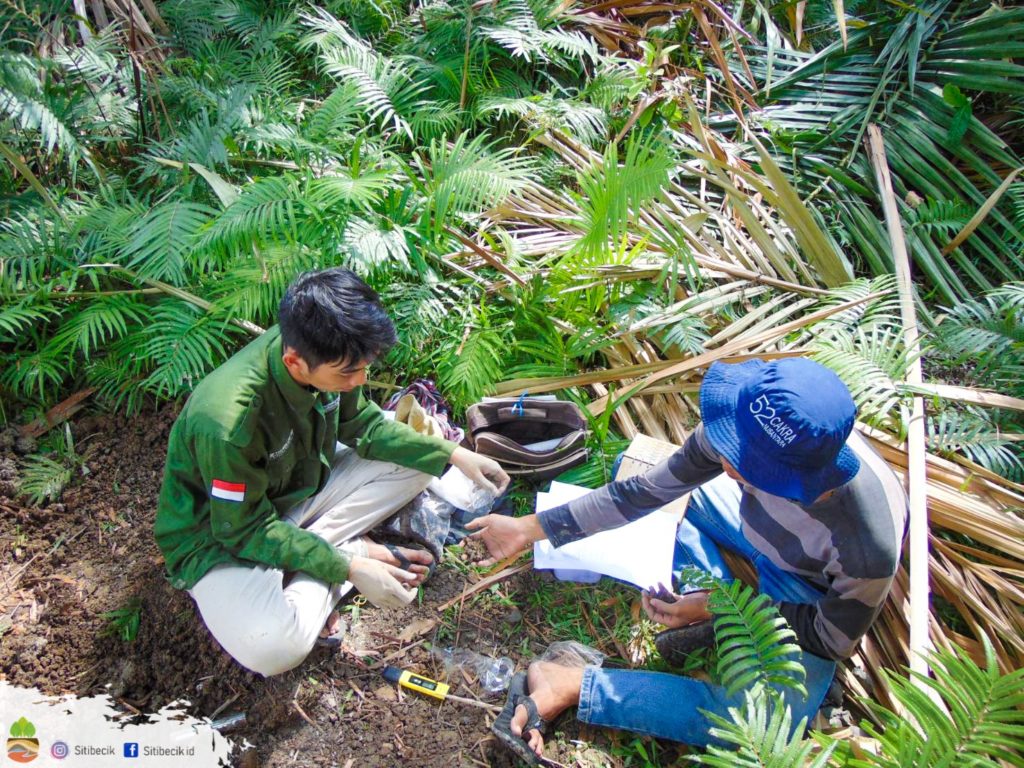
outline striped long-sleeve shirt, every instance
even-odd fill
[[[809,506],[775,496],[743,484],[740,509],[742,532],[748,542],[781,569],[798,574],[822,590],[822,597],[814,604],[779,603],[779,609],[794,630],[802,648],[817,655],[837,659],[848,658],[879,613],[897,569],[907,521],[907,500],[901,483],[884,461],[856,432],[847,441],[860,459],[861,467],[854,479]],[[563,506],[539,514],[540,523],[555,547],[631,522],[721,474],[721,459],[699,426],[680,450],[645,474],[612,483]]]

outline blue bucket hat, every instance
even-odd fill
[[[771,494],[809,504],[827,491],[845,484],[857,474],[861,463],[846,443],[856,418],[856,407],[847,387],[832,371],[808,359],[786,358],[775,361],[753,360],[736,364],[714,363],[708,370],[700,390],[700,407],[706,435],[712,445],[750,485]]]

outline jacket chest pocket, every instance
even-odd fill
[[[288,488],[291,483],[292,476],[301,457],[301,450],[294,431],[289,431],[285,436],[275,436],[270,444],[270,450],[267,455],[268,488],[274,491],[281,492]]]

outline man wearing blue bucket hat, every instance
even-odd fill
[[[908,515],[903,485],[877,453],[853,429],[857,411],[848,389],[834,373],[807,358],[711,365],[700,390],[702,422],[680,450],[642,476],[615,482],[563,506],[524,518],[483,517],[475,524],[492,557],[502,557],[546,537],[558,546],[628,523],[693,490],[677,534],[676,567],[695,565],[723,579],[734,578],[719,551],[723,546],[748,558],[757,570],[761,592],[772,598],[797,635],[807,672],[805,701],[786,693],[795,721],[814,715],[830,686],[837,661],[849,657],[880,612],[896,572]],[[701,746],[710,743],[708,713],[724,715],[743,698],[726,696],[720,687],[681,675],[590,667],[574,669],[536,661],[514,691],[494,729],[503,743],[529,762],[543,749],[542,724],[576,704],[579,719],[590,724],[626,729]],[[670,627],[655,639],[660,652],[671,663],[714,640],[704,592],[683,590],[683,596],[642,595],[648,616]]]

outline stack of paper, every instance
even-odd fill
[[[678,515],[661,509],[631,523],[555,549],[547,540],[534,544],[534,567],[540,569],[552,569],[608,575],[633,584],[642,589],[660,584],[671,584],[672,564]],[[558,506],[590,492],[589,489],[553,481],[550,493],[538,493],[536,510],[540,512]],[[584,574],[577,574],[573,580],[590,581]]]

